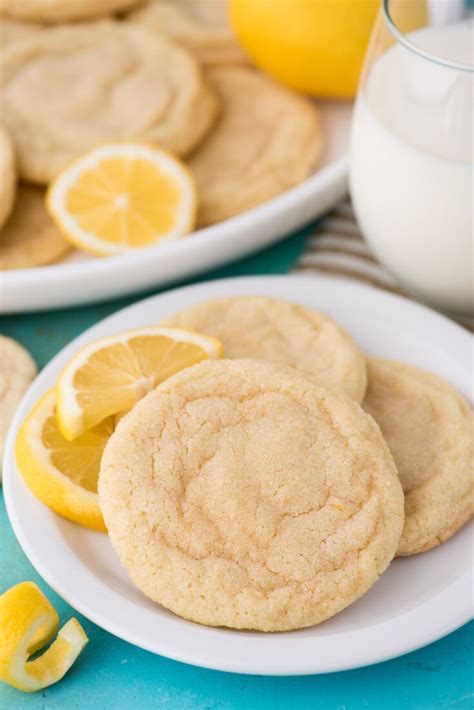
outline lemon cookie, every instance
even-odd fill
[[[221,360],[198,364],[166,380],[121,420],[104,451],[99,479],[99,500],[112,543],[133,582],[148,596],[182,617],[208,625],[271,631],[289,630],[316,624],[342,610],[367,591],[387,567],[396,550],[403,525],[403,495],[393,460],[377,426],[354,401],[318,386],[294,370],[252,360]]]
[[[141,4],[144,0],[0,0],[0,11],[11,17],[36,22],[57,23],[80,20],[93,19],[106,16],[116,12],[126,10]]]
[[[15,198],[17,177],[16,172],[16,168],[15,155],[13,143],[8,132],[0,125],[0,229],[6,221],[12,210]]]
[[[35,363],[24,347],[14,340],[0,334],[0,479],[1,477],[1,464],[6,436],[12,419],[16,409],[25,392],[34,378],[37,372]]]
[[[102,141],[139,140],[158,143],[178,154],[186,154],[200,141],[213,123],[218,107],[217,99],[204,80],[196,60],[188,53],[168,40],[138,25],[105,21],[100,23],[46,29],[6,50],[0,63],[3,119],[12,133],[17,147],[20,174],[28,180],[39,183],[49,182],[71,160]]]
[[[246,63],[248,59],[245,53],[238,43],[228,21],[228,4],[226,0],[156,0],[132,12],[129,18],[141,23],[171,38],[191,51],[202,62],[206,64],[219,64]]]
[[[474,418],[470,407],[454,388],[438,376],[410,365],[377,358],[368,358],[369,385],[363,407],[378,423],[396,462],[405,495],[405,525],[397,555],[408,555],[426,551],[445,541],[460,529],[471,518],[473,503]]]
[[[329,317],[308,307],[278,299],[260,296],[243,296],[215,299],[195,304],[170,316],[164,323],[169,326],[192,329],[217,338],[223,343],[225,356],[229,358],[252,358],[271,361],[281,365],[289,365],[306,374],[318,383],[328,387],[340,389],[357,401],[363,400],[367,384],[366,363],[365,356],[347,332]]]
[[[9,19],[4,17],[0,17],[0,51],[16,42],[31,36],[41,31],[43,26]]]
[[[222,103],[222,114],[215,129],[192,156],[189,165],[196,179],[200,198],[200,207],[198,211],[198,225],[205,226],[232,217],[278,195],[302,181],[311,173],[319,158],[322,148],[322,137],[318,111],[312,102],[275,83],[269,78],[253,69],[242,67],[222,67],[209,69],[206,74]]]
[[[25,185],[20,185],[12,214],[0,232],[0,270],[25,268],[45,265],[59,260],[70,250],[70,246],[62,237],[46,210],[44,199],[44,191],[36,187]]]

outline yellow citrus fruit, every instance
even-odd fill
[[[52,510],[66,518],[86,527],[101,531],[106,529],[98,503],[97,486],[101,458],[103,450],[114,428],[115,422],[111,417],[72,442],[66,440],[59,430],[55,413],[56,394],[54,389],[46,393],[39,401],[24,421],[18,433],[15,448],[17,465],[27,485],[34,495]]]
[[[47,207],[63,236],[76,247],[98,255],[112,255],[177,239],[190,232],[194,226],[196,207],[196,190],[190,172],[182,162],[161,148],[133,143],[119,143],[99,146],[72,163],[51,183],[47,195]]]
[[[55,640],[43,654],[34,660],[29,660],[30,656],[49,642],[57,632],[59,621],[57,613],[45,596],[33,582],[21,582],[0,595],[0,679],[16,688],[26,692],[31,692],[42,689],[60,680],[70,668],[89,640],[76,618],[70,619],[60,630]]]
[[[291,88],[320,97],[349,98],[355,96],[366,50],[374,23],[381,4],[380,0],[230,0],[230,18],[238,38],[257,66]],[[426,0],[395,0],[391,4],[392,17],[396,25],[404,32],[409,32],[425,25],[427,17]],[[386,30],[384,40],[388,40],[389,34]]]
[[[239,39],[257,66],[266,71],[286,85],[297,90],[322,97],[351,97],[355,94],[365,52],[373,24],[380,6],[380,0],[277,0],[270,2],[263,0],[230,0],[231,21]]]
[[[169,376],[204,359],[221,357],[223,353],[222,344],[217,340],[191,331],[155,326],[151,326],[124,332],[118,335],[102,338],[87,345],[74,355],[59,376],[57,384],[57,421],[63,436],[70,441],[75,439],[108,417],[131,409],[141,398]]]

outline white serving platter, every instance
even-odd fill
[[[183,306],[213,297],[244,294],[261,294],[280,297],[321,309],[343,323],[367,353],[404,360],[442,375],[469,398],[472,379],[472,337],[455,323],[411,301],[358,284],[327,277],[284,276],[239,278],[202,283],[151,297],[112,315],[81,335],[52,360],[35,381],[20,406],[7,441],[3,470],[5,498],[9,517],[22,548],[45,581],[83,615],[115,635],[152,652],[195,665],[227,671],[254,674],[285,675],[333,672],[379,662],[408,652],[436,640],[468,621],[472,615],[472,525],[467,526],[443,545],[421,555],[395,560],[387,571],[364,597],[330,620],[311,628],[285,633],[265,634],[210,628],[185,621],[150,601],[130,582],[106,536],[87,530],[58,517],[33,497],[23,483],[14,461],[14,442],[20,423],[41,394],[52,386],[61,368],[76,349],[95,338],[156,322]]]
[[[245,256],[277,241],[326,212],[344,196],[347,190],[347,154],[352,104],[347,102],[320,102],[327,145],[322,161],[315,173],[300,185],[248,212],[208,228],[197,231],[188,237],[180,240],[118,256],[99,258],[76,252],[60,263],[44,267],[0,272],[0,313],[26,312],[66,307],[114,298],[160,286],[192,276]]]

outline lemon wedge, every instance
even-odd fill
[[[62,234],[74,246],[97,255],[113,255],[179,238],[190,232],[194,226],[196,207],[196,191],[191,173],[183,163],[162,149],[135,143],[119,143],[99,146],[72,163],[51,183],[47,195],[47,208]]]
[[[141,398],[169,376],[204,359],[221,357],[223,353],[222,345],[218,340],[190,331],[154,326],[128,331],[114,336],[102,338],[87,345],[72,358],[63,370],[57,381],[57,419],[59,428],[65,438],[72,441],[108,417],[131,409]]]
[[[33,660],[29,660],[30,656],[49,642],[56,633],[59,625],[58,614],[34,582],[21,582],[0,595],[0,678],[11,686],[26,692],[32,692],[46,687],[60,680],[70,668],[89,640],[76,618],[70,619],[60,630],[56,639],[42,655]]]
[[[106,530],[98,502],[97,485],[102,452],[116,424],[112,418],[105,421],[73,442],[65,440],[57,425],[55,410],[56,394],[52,389],[42,397],[22,424],[17,437],[15,448],[17,465],[28,487],[35,496],[54,511],[66,518],[87,527],[102,531]]]

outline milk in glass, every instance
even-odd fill
[[[473,133],[474,76],[472,72],[474,27],[471,19],[454,25],[427,28],[408,35],[407,40],[439,58],[436,62],[400,44],[393,46],[374,63],[358,96],[352,130],[350,177],[351,193],[361,229],[376,255],[399,279],[402,284],[432,304],[457,311],[470,311],[473,306],[473,222],[474,210]],[[443,59],[467,65],[466,70],[446,65]]]

